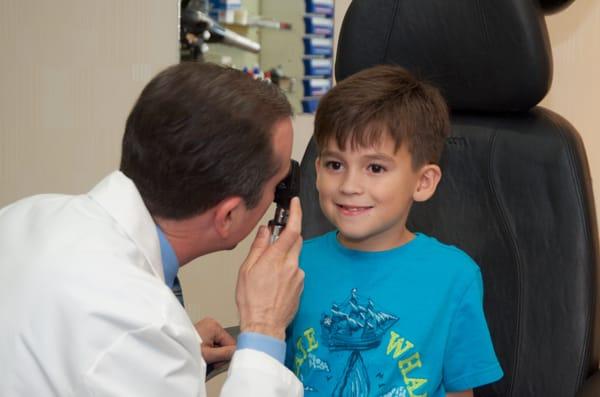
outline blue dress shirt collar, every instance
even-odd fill
[[[173,288],[175,278],[179,269],[179,263],[174,251],[171,245],[163,232],[158,225],[156,227],[160,245],[161,257],[163,265],[163,269],[165,281],[166,285]]]

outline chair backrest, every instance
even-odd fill
[[[336,75],[339,80],[367,67],[384,63],[399,64],[440,87],[452,110],[452,133],[447,142],[442,160],[443,179],[436,193],[429,202],[413,205],[408,228],[426,233],[468,252],[481,266],[485,287],[485,310],[496,351],[506,375],[500,381],[476,390],[476,396],[533,396],[556,397],[574,396],[588,376],[598,368],[600,353],[598,294],[599,251],[597,227],[588,164],[580,137],[568,122],[551,111],[535,106],[545,95],[550,87],[552,70],[551,56],[543,10],[555,11],[572,1],[496,0],[492,1],[404,0],[353,0],[344,19],[337,52]],[[305,239],[315,236],[333,228],[321,214],[314,185],[316,148],[311,141],[302,162],[302,194]]]

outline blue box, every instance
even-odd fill
[[[334,9],[334,0],[305,0],[306,10],[307,13],[313,13],[325,15],[333,15]]]
[[[302,102],[302,108],[304,113],[312,113],[316,112],[318,105],[320,97],[310,97],[306,98],[303,98],[301,102]]]
[[[331,76],[333,71],[333,60],[330,58],[304,58],[303,61],[305,73],[303,73],[307,76],[315,76],[313,75],[322,76]]]
[[[221,10],[236,9],[240,9],[242,5],[241,0],[210,0],[210,9],[213,10]]]
[[[332,80],[329,78],[306,78],[303,80],[304,94],[305,97],[322,96],[331,88],[332,84]]]
[[[209,12],[209,16],[216,21],[220,23],[227,24],[231,24],[235,23],[235,14],[236,10],[230,9],[225,10],[217,9],[213,9]]]
[[[305,52],[303,52],[307,55],[316,55],[333,56],[333,41],[331,38],[319,37],[315,37],[305,36],[303,39]]]
[[[305,30],[306,34],[314,34],[321,35],[332,36],[334,31],[333,19],[322,16],[311,15],[307,16],[304,16]]]

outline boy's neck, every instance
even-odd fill
[[[346,248],[358,251],[371,252],[385,251],[403,246],[415,238],[415,234],[405,228],[398,235],[388,239],[382,239],[381,236],[375,236],[371,238],[356,240],[342,234],[338,230],[337,237],[338,242]]]

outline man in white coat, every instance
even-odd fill
[[[298,269],[301,214],[298,198],[292,201],[289,223],[275,244],[269,245],[269,231],[262,226],[239,273],[236,294],[242,332],[236,343],[214,320],[206,319],[194,326],[172,291],[179,267],[209,252],[233,248],[255,227],[273,199],[275,187],[288,174],[292,145],[291,108],[284,95],[273,85],[254,80],[238,71],[209,64],[188,63],[170,67],[155,77],[144,89],[129,116],[124,135],[120,170],[107,176],[88,193],[76,196],[40,195],[24,199],[0,210],[0,361],[0,396],[206,396],[205,377],[207,363],[229,360],[233,356],[221,396],[300,396],[304,393],[299,380],[283,366],[285,329],[295,313],[303,284],[303,272]]]

